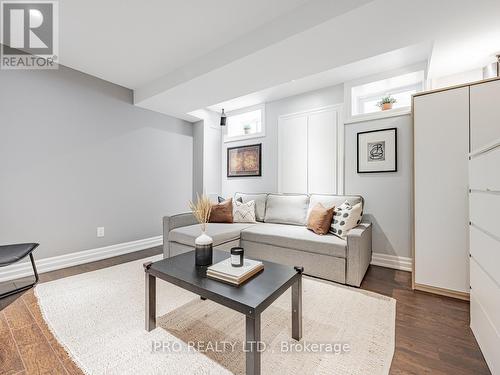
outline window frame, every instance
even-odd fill
[[[402,88],[406,87],[417,86],[417,92],[425,90],[426,63],[422,62],[414,65],[366,77],[353,81],[345,83],[344,88],[344,101],[346,104],[345,118],[344,123],[346,124],[391,117],[411,114],[411,105],[383,111],[364,113],[353,115],[352,90],[356,87],[391,78],[411,73],[415,73],[420,74],[421,79],[413,84],[395,87],[391,90],[390,88],[383,92],[382,95],[386,92],[397,91]],[[367,97],[373,95],[364,95]]]
[[[380,98],[389,94],[386,90],[379,92],[361,96],[357,96],[357,107],[360,108],[364,102],[374,100],[380,100]],[[393,96],[397,94],[409,91],[415,89],[416,93],[421,89],[421,85],[417,81],[417,83],[405,85],[406,86],[399,86],[394,88],[390,90],[390,94]],[[374,113],[378,113],[381,111],[376,111],[372,112],[367,112],[356,115],[351,116],[357,116],[370,115]],[[403,106],[395,108],[393,109],[407,108],[411,106]]]
[[[239,115],[244,113],[251,112],[258,110],[262,111],[261,112],[261,127],[260,131],[255,133],[244,135],[233,136],[229,136],[228,134],[229,120],[223,131],[223,142],[226,143],[265,137],[265,118],[266,120],[265,111],[265,103],[262,104],[255,105],[253,106],[247,107],[232,111],[226,113],[227,121],[232,116]]]

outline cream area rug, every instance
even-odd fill
[[[245,319],[243,315],[208,300],[202,301],[198,296],[161,280],[157,280],[157,304],[158,328],[150,332],[144,331],[144,297],[145,292],[143,262],[162,259],[154,257],[37,285],[35,290],[42,313],[53,334],[85,374],[129,374],[134,375],[159,374],[245,374],[245,354],[243,348],[245,337]],[[395,337],[395,300],[388,297],[311,278],[303,277],[303,337],[299,343],[291,339],[291,298],[289,290],[262,313],[262,374],[388,374],[394,351]]]

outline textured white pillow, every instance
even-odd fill
[[[347,200],[340,206],[335,208],[334,214],[331,227],[331,233],[343,239],[346,239],[347,234],[351,229],[355,227],[361,222],[362,216],[362,204],[360,203],[351,206]]]
[[[233,222],[242,223],[256,223],[255,204],[254,200],[249,201],[245,203],[240,202],[236,199],[233,203]]]

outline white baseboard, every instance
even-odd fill
[[[47,272],[78,265],[91,262],[113,257],[162,245],[164,236],[160,236],[139,240],[93,249],[37,260],[35,254],[35,259],[37,267],[39,273]],[[377,253],[372,253],[372,259],[371,264],[405,271],[412,271],[412,259],[410,258]],[[0,268],[0,282],[12,280],[23,277],[32,275],[33,273],[30,262],[22,262],[9,266]]]
[[[372,259],[371,264],[374,265],[406,271],[412,271],[412,258],[390,255],[379,253],[372,253]]]
[[[60,269],[104,259],[162,245],[164,236],[160,236],[107,246],[99,248],[81,251],[53,257],[36,260],[36,251],[34,252],[35,260],[38,272],[42,273]],[[32,267],[30,262],[22,262],[9,266],[0,268],[0,282],[12,280],[23,277],[33,275]]]

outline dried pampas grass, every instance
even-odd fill
[[[203,232],[207,231],[206,230],[207,224],[209,221],[210,214],[211,212],[212,204],[209,198],[204,193],[201,197],[197,193],[197,200],[195,204],[191,201],[189,202],[189,206],[193,213],[193,214],[199,223]]]

